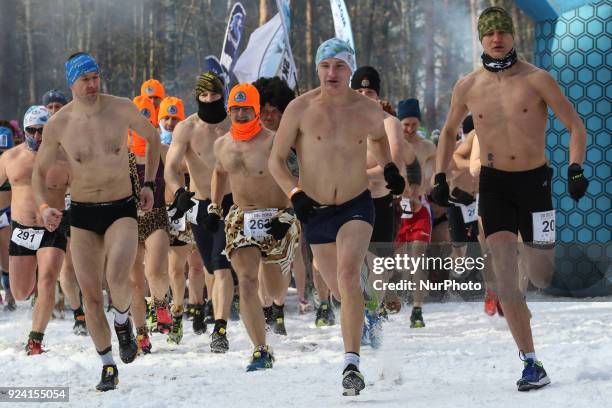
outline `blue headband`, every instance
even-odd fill
[[[0,149],[8,149],[13,147],[14,145],[14,139],[13,130],[7,127],[1,126],[0,127]]]
[[[347,63],[347,64],[353,73],[356,69],[354,49],[344,40],[337,38],[332,38],[322,43],[317,50],[315,62],[317,67],[321,61],[332,58],[336,58],[342,60]]]
[[[66,79],[69,87],[71,87],[77,79],[84,75],[88,73],[99,73],[99,67],[94,58],[87,54],[83,53],[76,56],[65,62],[66,75]]]

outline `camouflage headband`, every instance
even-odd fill
[[[211,71],[209,71],[198,76],[196,87],[196,98],[202,93],[206,91],[211,92],[217,93],[223,96],[224,92],[224,86],[222,81],[216,74]]]
[[[506,10],[500,7],[489,7],[482,12],[478,20],[478,26],[479,40],[482,41],[482,38],[487,34],[495,30],[507,32],[514,36],[514,31],[512,18]]]

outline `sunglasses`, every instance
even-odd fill
[[[25,130],[28,134],[33,135],[34,135],[38,132],[42,137],[43,132],[43,128],[27,127],[26,126]]]

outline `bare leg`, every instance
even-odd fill
[[[191,250],[190,246],[186,245],[184,246],[178,246],[170,247],[169,254],[169,270],[170,284],[173,295],[173,305],[175,310],[183,305],[184,301],[185,287],[186,282],[185,273],[185,266]]]
[[[212,297],[215,320],[228,320],[230,313],[234,290],[234,284],[230,269],[222,269],[214,271],[215,281]]]
[[[72,310],[78,309],[81,305],[80,290],[72,261],[72,256],[70,250],[70,240],[69,238],[64,260],[60,274],[60,284],[65,295],[68,299],[68,301]]]
[[[231,263],[238,276],[240,295],[240,310],[241,316],[250,338],[254,346],[262,346],[266,344],[265,321],[261,303],[257,294],[258,280],[258,266],[261,256],[258,248],[252,247],[235,249],[231,254]]]
[[[144,246],[141,242],[138,246],[137,254],[135,260],[134,265],[131,271],[131,283],[133,292],[132,297],[132,303],[130,309],[135,328],[140,328],[145,326],[146,303],[145,305],[146,287],[147,283],[145,279],[145,265],[143,264],[145,251]]]
[[[156,230],[145,240],[145,275],[147,279],[151,293],[154,299],[163,300],[168,292],[169,287],[168,266],[169,238],[167,233],[163,230]]]
[[[65,252],[57,248],[48,247],[37,250],[38,270],[38,295],[32,316],[32,330],[38,332],[44,333],[52,313],[55,302],[55,292],[56,282],[59,275]]]
[[[192,252],[188,260],[189,264],[189,270],[188,274],[189,278],[189,304],[203,304],[204,274],[210,275],[206,271],[199,253],[197,250]],[[212,296],[209,286],[209,297],[213,297]]]

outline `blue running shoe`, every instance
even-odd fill
[[[535,361],[532,359],[522,358],[524,364],[524,368],[522,374],[522,378],[517,381],[518,391],[528,391],[541,388],[547,385],[551,382],[545,370],[541,361]]]
[[[273,367],[274,358],[271,352],[267,346],[258,346],[253,353],[251,362],[247,366],[247,372],[255,371],[260,370],[271,368]]]
[[[370,335],[369,330],[370,332],[369,326],[369,322],[367,318],[367,311],[366,309],[363,327],[362,331],[361,342],[360,341],[361,346],[366,346],[370,345]]]

